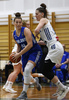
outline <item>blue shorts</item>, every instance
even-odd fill
[[[35,51],[30,53],[29,53],[23,56],[22,57],[22,67],[24,72],[24,69],[28,61],[30,60],[36,63],[36,65],[37,67],[41,59],[42,55],[42,51]]]

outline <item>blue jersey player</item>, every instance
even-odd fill
[[[22,27],[22,19],[20,13],[16,13],[15,15],[16,17],[14,19],[14,25],[16,29],[13,33],[13,37],[15,41],[17,44],[17,52],[13,58],[15,61],[20,55],[22,60],[22,64],[24,75],[24,81],[23,92],[22,90],[21,95],[16,99],[26,99],[27,97],[27,92],[31,78],[32,78],[32,80],[34,80],[37,88],[39,90],[41,90],[41,86],[37,81],[37,80],[33,79],[33,78],[31,75],[32,69],[38,64],[40,60],[42,55],[42,51],[40,47],[37,43],[34,36],[28,28],[24,27]]]

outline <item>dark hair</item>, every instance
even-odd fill
[[[16,14],[15,12],[15,15],[14,22],[16,18],[17,20],[17,18],[22,20],[21,15],[18,11]]]
[[[47,8],[45,4],[44,3],[40,4],[40,7],[35,10],[40,10],[38,11],[42,13],[43,12],[44,13],[44,17],[46,17],[47,19],[48,12],[46,8]]]

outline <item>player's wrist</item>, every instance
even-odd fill
[[[65,63],[60,63],[63,65]]]

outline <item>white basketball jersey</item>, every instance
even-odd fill
[[[54,30],[53,29],[48,19],[48,23],[45,25],[43,25],[45,26],[41,28],[40,33],[41,39],[45,42],[47,47],[48,47],[48,53],[45,59],[46,60],[50,59],[53,63],[55,63],[59,64],[61,61],[63,54],[64,51],[62,46],[60,42],[58,41],[57,41],[56,37],[57,37]]]
[[[57,41],[55,32],[52,27],[49,21],[48,22],[46,25],[45,24],[43,28],[41,28],[40,33],[40,35],[43,41],[47,43],[45,44],[49,47],[51,45],[52,45]]]
[[[16,52],[17,50],[17,44],[15,44],[13,48],[12,52]]]

